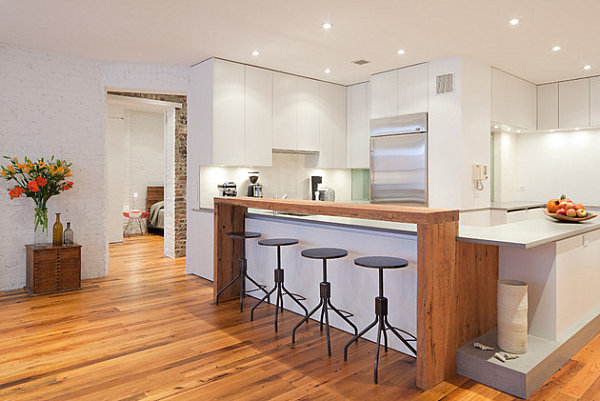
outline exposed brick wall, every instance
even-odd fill
[[[187,97],[182,95],[176,95],[149,93],[131,92],[123,92],[109,91],[110,94],[173,102],[182,104],[181,108],[176,109],[175,116],[175,161],[174,165],[175,169],[174,197],[175,201],[174,215],[175,231],[175,257],[182,257],[186,255],[186,191],[187,169]]]

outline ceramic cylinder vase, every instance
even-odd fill
[[[517,354],[522,354],[526,352],[527,348],[528,320],[528,287],[525,282],[510,280],[498,280],[497,303],[497,337],[498,346],[505,352]]]

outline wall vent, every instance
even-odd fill
[[[452,73],[450,74],[440,75],[436,77],[436,93],[439,94],[453,92],[454,86],[454,74]]]
[[[371,62],[363,59],[359,59],[361,60],[353,61],[353,63],[358,65],[362,65],[370,63]]]

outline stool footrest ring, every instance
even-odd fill
[[[404,340],[411,342],[416,342],[417,340],[417,338],[415,336],[408,332],[397,327],[392,327],[393,329],[402,333],[410,337]],[[384,327],[384,330],[390,330],[390,328],[386,327]]]
[[[285,291],[283,294],[284,295],[290,295],[294,297],[298,300],[301,301],[305,301],[306,299],[305,297],[299,294],[295,293],[293,293]]]
[[[262,284],[257,287],[259,288],[249,289],[251,290],[246,290],[245,293],[249,293],[257,291],[266,289],[267,287],[266,285],[262,285]]]
[[[346,316],[344,317],[352,317],[355,315],[352,313],[342,309],[338,309],[339,311],[340,312]]]

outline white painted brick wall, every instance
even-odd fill
[[[63,224],[70,220],[75,234],[75,241],[83,245],[82,256],[82,276],[86,278],[104,276],[107,272],[107,249],[104,230],[103,205],[104,172],[103,165],[104,99],[100,79],[101,70],[98,64],[74,58],[53,55],[0,44],[0,154],[22,158],[26,155],[33,159],[43,156],[55,156],[72,162],[74,188],[51,199],[48,204],[50,218],[49,227],[54,223],[54,212],[61,211]],[[25,283],[25,243],[33,243],[33,202],[27,198],[11,201],[7,193],[8,184],[2,180],[0,195],[0,289],[11,289],[23,287]]]
[[[104,138],[105,88],[168,93],[187,93],[189,82],[189,68],[184,66],[152,65],[117,63],[103,64],[93,61],[0,44],[0,155],[34,158],[53,155],[72,161],[75,185],[73,189],[51,199],[48,204],[50,216],[56,211],[63,212],[62,222],[71,221],[75,235],[75,241],[83,245],[82,260],[82,278],[103,277],[108,271],[108,250],[105,237],[106,216],[105,205]],[[25,244],[33,242],[33,202],[29,199],[10,200],[6,190],[9,186],[3,180],[0,184],[0,290],[20,288],[25,284]]]

